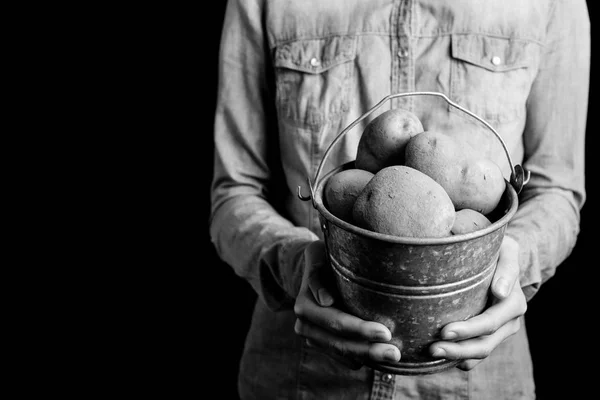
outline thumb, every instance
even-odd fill
[[[324,241],[318,240],[308,245],[304,252],[305,260],[305,269],[304,273],[305,277],[303,281],[303,286],[306,284],[316,301],[322,306],[326,307],[332,305],[334,301],[333,297],[330,292],[326,287],[324,277],[328,263]]]
[[[519,244],[511,237],[505,236],[501,246],[498,262],[492,283],[492,291],[495,296],[500,299],[504,299],[511,293],[514,286],[518,281],[520,270],[518,261],[519,255]]]

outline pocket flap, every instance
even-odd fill
[[[356,36],[337,36],[322,39],[300,40],[284,44],[276,48],[275,53],[275,67],[281,67],[288,68],[308,73],[313,73],[317,74],[323,72],[332,67],[353,60],[356,56]]]
[[[521,68],[531,65],[531,59],[535,53],[528,47],[534,43],[521,40],[516,40],[471,34],[452,35],[452,57],[471,63],[489,70],[498,72]]]

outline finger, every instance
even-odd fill
[[[519,273],[520,273],[518,260],[519,254],[519,245],[515,240],[505,235],[501,246],[498,261],[491,286],[492,292],[494,296],[500,299],[504,299],[511,293],[512,289],[519,278]]]
[[[323,329],[316,325],[298,319],[295,326],[295,330],[298,335],[308,338],[310,344],[342,357],[353,360],[365,360],[369,359],[378,362],[395,362],[399,361],[401,356],[399,350],[396,346],[385,343],[372,343],[362,340],[348,339],[337,336]]]
[[[505,324],[510,321],[524,314],[527,309],[527,302],[520,286],[515,284],[509,297],[492,305],[480,314],[464,321],[453,322],[445,326],[441,332],[441,339],[456,341],[492,334]]]
[[[380,323],[372,321],[366,321],[333,307],[321,307],[318,304],[304,297],[297,299],[294,309],[295,314],[302,320],[310,320],[313,324],[318,325],[331,332],[344,337],[353,338],[377,342],[386,342],[391,340],[391,332],[386,326]]]
[[[308,275],[306,280],[308,288],[318,303],[322,306],[330,306],[334,303],[334,299],[332,295],[326,287],[325,273],[328,268],[322,268],[328,264],[326,253],[324,241],[315,241],[308,245],[304,252],[305,258],[305,268]]]
[[[476,359],[480,360],[489,356],[496,347],[510,336],[516,333],[520,328],[520,319],[516,318],[505,324],[492,334],[473,338],[457,342],[443,341],[434,343],[430,348],[431,355],[437,358],[443,358],[452,360]],[[466,363],[467,366],[473,363]]]
[[[323,261],[324,243],[320,241],[315,241],[308,246],[305,250],[306,269],[300,292],[296,299],[294,307],[294,311],[300,319],[309,320],[314,324],[319,325],[328,330],[345,337],[353,337],[357,339],[383,342],[391,340],[391,333],[385,325],[375,322],[367,322],[359,318],[343,312],[337,308],[320,306],[317,299],[321,288],[315,291],[316,294],[311,290],[308,281],[318,281],[318,277],[315,271],[318,270],[318,265]]]

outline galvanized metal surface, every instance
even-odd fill
[[[488,299],[489,288],[507,223],[517,210],[517,193],[511,185],[507,185],[499,215],[492,225],[479,231],[442,238],[404,238],[380,234],[362,229],[339,219],[331,214],[323,203],[323,188],[328,178],[341,169],[351,167],[353,163],[348,163],[326,175],[315,189],[313,201],[318,211],[328,255],[343,306],[348,312],[367,320],[380,322],[387,326],[392,333],[391,343],[399,347],[402,355],[401,362],[392,364],[370,364],[373,368],[397,374],[412,375],[435,373],[456,365],[456,361],[434,359],[429,355],[428,348],[432,343],[440,339],[440,330],[448,323],[467,319],[480,313],[485,309]]]
[[[427,347],[438,339],[441,328],[449,322],[462,320],[478,314],[485,308],[491,281],[506,226],[516,211],[518,203],[517,195],[529,179],[529,172],[514,164],[502,138],[490,124],[441,93],[433,92],[414,92],[388,95],[344,129],[330,144],[319,165],[313,182],[307,177],[310,195],[302,195],[302,188],[298,186],[298,197],[304,201],[311,200],[318,211],[329,259],[344,306],[349,312],[365,319],[382,322],[393,332],[392,342],[402,350],[402,360],[395,364],[372,364],[373,367],[383,371],[406,375],[434,373],[456,365],[456,361],[434,359],[428,355]],[[353,162],[346,163],[321,177],[324,162],[334,145],[361,121],[391,99],[406,96],[436,96],[483,124],[498,138],[504,149],[511,168],[511,176],[500,205],[492,219],[492,225],[475,232],[443,238],[401,238],[364,230],[334,216],[325,208],[323,201],[323,189],[330,176],[343,169],[353,167]]]

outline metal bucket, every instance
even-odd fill
[[[448,323],[467,319],[481,313],[487,306],[489,290],[506,226],[518,208],[518,194],[528,179],[520,166],[514,166],[500,136],[487,122],[449,100],[445,95],[434,92],[416,92],[389,95],[340,133],[326,151],[313,183],[308,179],[311,194],[307,197],[302,195],[300,186],[297,195],[303,200],[313,199],[313,205],[318,211],[328,257],[333,271],[342,306],[346,311],[363,319],[382,323],[392,331],[392,343],[400,349],[402,357],[399,363],[370,363],[369,366],[381,371],[404,375],[419,375],[435,373],[455,366],[459,361],[432,358],[427,351],[431,343],[440,340],[440,331]],[[502,143],[512,169],[511,181],[507,183],[501,202],[494,212],[491,225],[475,232],[441,238],[423,238],[401,237],[377,233],[357,227],[334,216],[324,205],[324,188],[329,178],[341,170],[353,167],[353,161],[336,168],[320,178],[321,169],[330,150],[345,133],[391,98],[414,95],[430,95],[444,98],[448,103],[475,118],[491,129]]]

